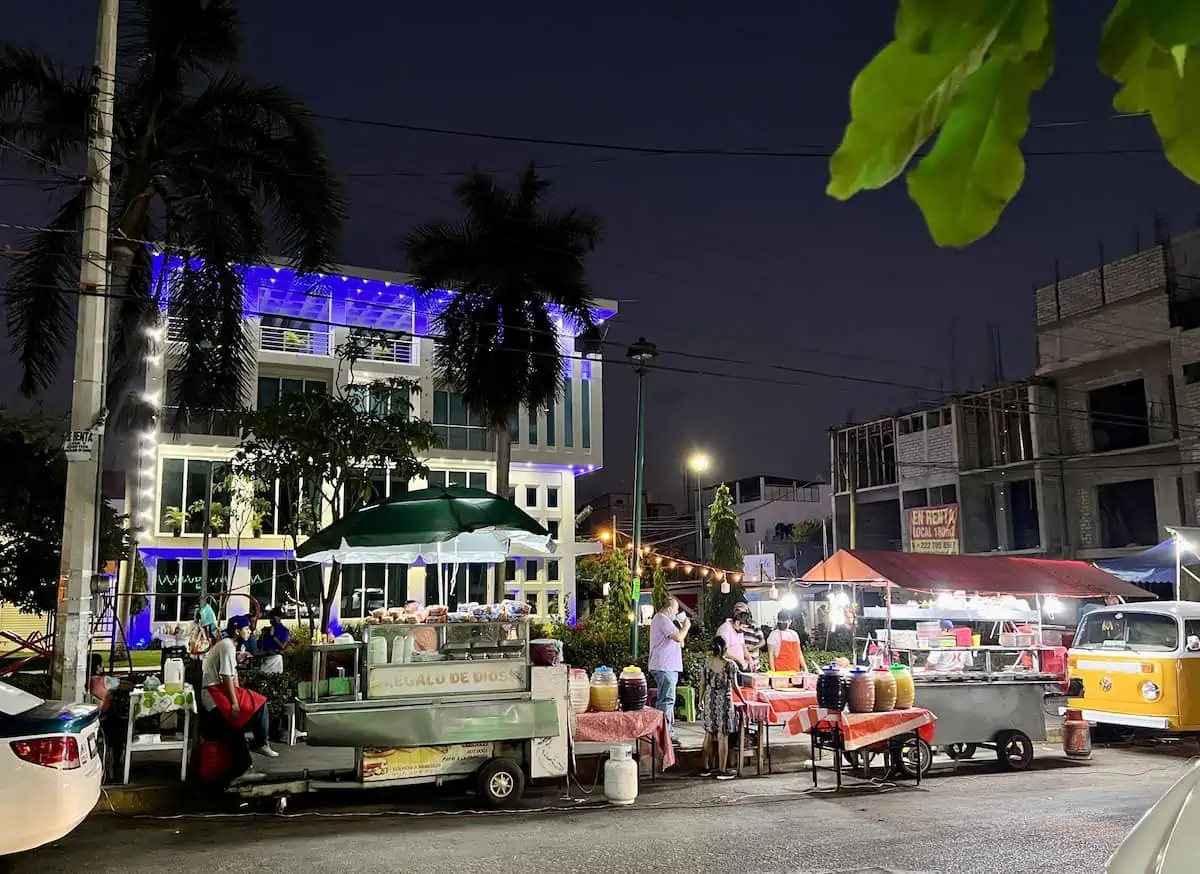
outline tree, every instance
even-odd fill
[[[167,299],[182,348],[175,385],[181,422],[193,410],[236,409],[254,372],[242,315],[243,265],[263,263],[274,240],[298,271],[311,274],[329,267],[344,216],[343,199],[310,111],[280,88],[249,82],[237,68],[242,41],[236,0],[134,0],[121,36],[112,173],[110,264],[111,367],[106,406],[127,421],[150,414],[134,390],[145,384],[146,328],[158,321],[160,297]],[[78,159],[87,146],[91,83],[87,74],[74,77],[31,49],[0,46],[0,134],[13,146],[4,153],[26,159],[62,192],[54,218],[26,238],[7,282],[8,324],[22,368],[21,390],[31,395],[49,386],[74,337],[74,303],[78,290],[81,222],[87,185],[65,165]],[[186,255],[171,286],[152,288],[150,240],[158,241],[167,252]]]
[[[591,601],[596,601],[602,598],[611,598],[612,591],[619,585],[631,586],[632,575],[628,562],[617,549],[609,549],[597,555],[583,556],[576,565],[577,597]]]
[[[438,444],[436,434],[429,422],[412,417],[411,397],[420,390],[418,382],[396,378],[356,385],[352,382],[332,393],[294,393],[282,395],[276,404],[242,414],[244,437],[232,463],[235,474],[244,480],[261,483],[280,482],[280,498],[293,542],[313,533],[326,513],[334,521],[378,498],[371,490],[371,471],[387,464],[403,482],[429,472],[418,456]],[[328,631],[332,607],[340,587],[341,567],[335,562],[321,597],[321,631]],[[339,357],[351,363],[370,344],[359,339],[339,349]]]
[[[495,443],[498,494],[508,497],[511,448],[510,425],[523,407],[535,412],[552,404],[562,392],[564,359],[556,319],[560,314],[565,328],[578,334],[593,327],[592,290],[586,276],[586,259],[600,241],[600,220],[577,208],[555,210],[544,205],[551,184],[530,164],[518,177],[515,189],[505,190],[491,174],[473,170],[454,188],[465,215],[459,221],[422,223],[401,240],[412,282],[427,298],[446,288],[456,292],[436,317],[440,333],[435,362],[439,380],[462,394],[465,405],[491,429]]]
[[[68,423],[36,415],[19,417],[0,411],[0,455],[5,461],[4,477],[0,477],[0,600],[15,605],[21,612],[47,612],[55,608],[61,562],[61,539],[65,505],[67,463],[59,438]],[[123,519],[104,501],[101,505],[100,559],[102,563],[122,560],[127,542]]]
[[[929,139],[937,134],[936,143],[907,174],[908,192],[922,212],[934,241],[940,246],[965,246],[989,233],[1024,181],[1024,161],[1020,145],[1030,123],[1029,102],[1053,72],[1054,50],[1051,30],[1052,0],[899,0],[893,38],[858,75],[851,89],[851,120],[832,162],[828,193],[842,201],[863,190],[883,188],[902,173]],[[1190,0],[1116,0],[1104,28],[1099,50],[1100,69],[1120,85],[1113,104],[1119,113],[1148,114],[1162,142],[1167,159],[1190,180],[1200,183],[1200,128],[1192,122],[1200,91],[1200,6]]]
[[[727,485],[721,484],[715,491],[709,513],[708,526],[711,545],[711,562],[714,567],[733,573],[740,573],[743,566],[743,553],[737,539],[738,529],[738,519],[733,509],[732,497]],[[733,582],[726,573],[724,583],[716,574],[706,588],[704,602],[704,618],[708,630],[712,631],[732,613],[732,606],[746,597],[742,585]],[[726,583],[730,587],[728,592],[721,591]]]
[[[652,603],[655,613],[659,612],[667,603],[670,598],[670,594],[666,578],[666,572],[659,566],[654,569],[652,576]]]

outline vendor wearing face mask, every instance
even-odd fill
[[[678,601],[670,596],[652,619],[650,630],[650,649],[648,667],[657,687],[657,695],[654,706],[663,712],[672,743],[677,743],[674,730],[674,716],[678,678],[683,669],[682,655],[683,645],[691,626],[689,618],[681,613]]]

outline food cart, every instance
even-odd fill
[[[307,746],[353,748],[354,770],[324,779],[303,778],[244,785],[236,790],[243,796],[276,798],[278,810],[285,808],[287,796],[317,791],[473,781],[478,798],[494,808],[518,801],[528,779],[565,778],[568,764],[568,678],[566,665],[542,666],[530,662],[528,617],[507,615],[509,604],[488,611],[489,618],[452,614],[443,621],[418,621],[408,615],[389,622],[364,626],[361,691],[346,696],[315,698],[320,683],[313,679],[314,697],[297,703],[306,729]]]
[[[1044,703],[1047,692],[1065,689],[1067,655],[1062,647],[1045,645],[1043,618],[1051,598],[1088,598],[1114,594],[1125,597],[1147,597],[1147,593],[1083,562],[1004,556],[978,556],[840,551],[805,575],[806,582],[842,582],[862,588],[877,587],[884,591],[884,606],[864,608],[862,618],[885,622],[870,641],[860,637],[866,657],[869,649],[879,662],[900,661],[912,667],[918,705],[937,715],[937,745],[955,760],[971,757],[980,746],[994,750],[1000,763],[1012,771],[1028,767],[1034,755],[1033,743],[1047,738]],[[954,638],[947,641],[940,630],[944,619],[956,624]],[[958,624],[979,628],[979,635],[966,630],[967,640],[960,639]],[[917,626],[898,630],[896,623]]]

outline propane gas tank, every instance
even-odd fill
[[[615,744],[610,747],[609,758],[604,767],[604,791],[606,799],[613,805],[629,805],[634,803],[638,794],[638,765],[632,758],[632,748],[626,744]]]

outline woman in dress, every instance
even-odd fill
[[[736,770],[728,768],[729,738],[737,729],[737,717],[733,703],[735,694],[739,701],[743,700],[737,681],[738,664],[728,654],[724,637],[718,636],[713,639],[710,653],[704,663],[701,679],[700,697],[702,702],[705,734],[702,750],[702,777],[712,776],[714,751],[716,760],[716,776],[718,780],[730,780],[736,776]]]

